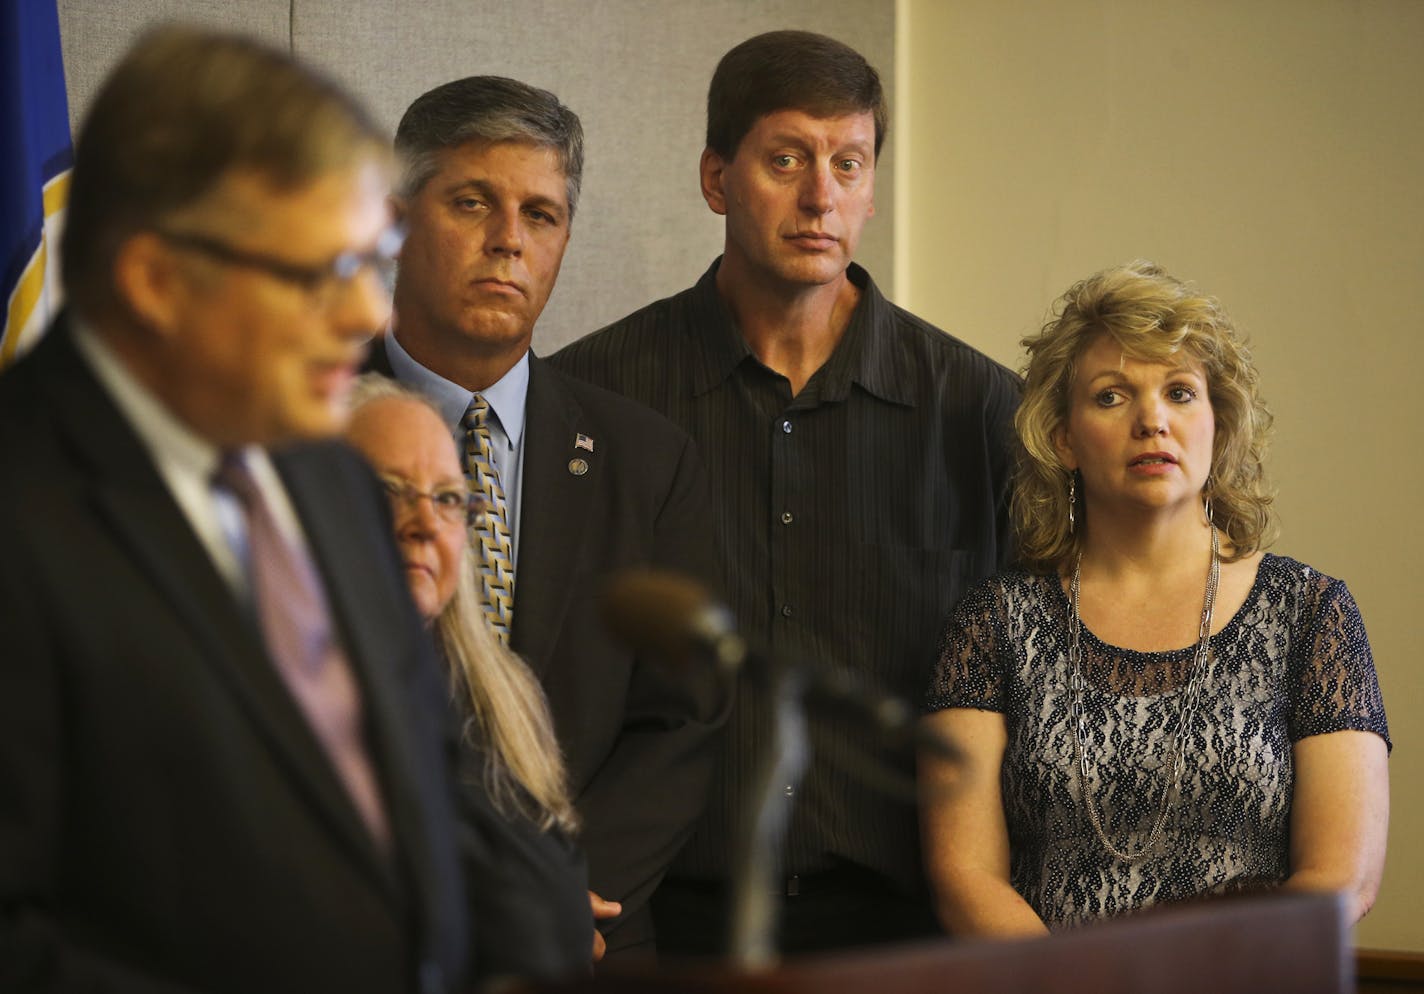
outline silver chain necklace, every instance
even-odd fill
[[[1120,861],[1133,862],[1153,852],[1158,843],[1178,790],[1185,763],[1186,747],[1200,692],[1209,664],[1211,622],[1219,583],[1220,569],[1219,540],[1217,530],[1211,526],[1211,557],[1204,597],[1199,636],[1187,685],[1182,697],[1172,760],[1156,818],[1146,843],[1139,849],[1119,849],[1107,836],[1103,829],[1097,803],[1088,788],[1087,736],[1080,638],[1081,625],[1079,602],[1082,550],[1077,554],[1070,590],[1071,619],[1069,649],[1070,678],[1069,682],[1070,704],[1081,793],[1089,819],[1104,848]]]

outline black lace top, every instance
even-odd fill
[[[1091,827],[1081,796],[1068,698],[1068,600],[1057,577],[1014,573],[980,583],[961,601],[947,628],[925,708],[967,707],[1002,712],[1009,736],[1000,781],[1010,842],[1012,884],[1051,928],[1075,924],[1186,897],[1281,882],[1288,874],[1288,825],[1293,779],[1291,743],[1307,736],[1348,729],[1372,731],[1389,741],[1387,723],[1363,621],[1346,585],[1294,560],[1266,554],[1242,608],[1212,640],[1209,664],[1192,726],[1178,801],[1153,852],[1129,864],[1108,854]],[[1180,703],[1195,647],[1165,652],[1139,652],[1107,645],[1083,627],[1081,637],[1088,737],[1088,788],[1096,797],[1106,835],[1121,849],[1138,849],[1150,835],[1170,765]]]

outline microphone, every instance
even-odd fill
[[[613,634],[632,647],[680,665],[698,655],[709,655],[720,671],[730,675],[743,671],[756,679],[769,680],[790,670],[803,680],[807,699],[837,711],[850,713],[891,737],[909,736],[917,744],[947,759],[960,759],[958,750],[917,722],[915,710],[904,699],[881,691],[863,676],[843,666],[815,665],[799,661],[777,661],[751,647],[738,631],[731,610],[712,599],[704,587],[687,576],[668,571],[642,568],[621,571],[613,576],[603,591],[603,616]]]
[[[615,573],[603,590],[603,614],[610,631],[625,644],[681,665],[700,652],[708,651],[720,669],[730,674],[742,668],[751,653],[747,645],[736,632],[734,619],[729,609],[713,600],[702,585],[684,574],[647,568],[632,568]]]

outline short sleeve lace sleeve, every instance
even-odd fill
[[[927,713],[958,707],[1004,712],[1005,664],[1000,650],[1005,645],[1005,625],[1002,608],[1001,585],[996,578],[979,583],[968,592],[952,613],[941,639],[938,661],[925,698],[924,709]]]
[[[1357,604],[1344,583],[1305,567],[1301,609],[1305,635],[1293,644],[1290,670],[1292,706],[1288,730],[1291,740],[1342,730],[1373,731],[1390,743],[1386,716],[1367,634]]]

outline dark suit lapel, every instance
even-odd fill
[[[396,672],[411,648],[402,635],[361,608],[391,596],[384,578],[370,576],[369,556],[358,555],[353,548],[375,535],[391,532],[389,524],[370,514],[370,521],[359,521],[351,513],[334,513],[333,509],[349,501],[359,488],[371,486],[369,478],[333,476],[334,465],[320,465],[278,454],[273,458],[296,509],[323,580],[329,605],[361,689],[368,745],[377,770],[393,833],[425,891],[431,861],[425,847],[431,834],[420,818],[426,807],[411,791],[421,779],[409,716],[400,709],[410,693],[399,683]],[[363,840],[369,840],[363,828],[357,825]],[[437,712],[429,720],[440,720]]]
[[[56,421],[94,482],[93,503],[119,545],[158,588],[177,619],[201,648],[201,658],[212,665],[237,702],[340,839],[346,842],[357,859],[381,875],[375,849],[304,716],[268,658],[254,622],[222,578],[160,476],[145,447],[78,354],[66,331],[57,328],[51,336],[65,336],[51,345],[50,368],[43,376],[54,392]]]
[[[210,662],[233,691],[233,695],[334,832],[362,864],[380,872],[375,848],[315,735],[269,659],[253,621],[237,603],[160,482],[156,497],[113,485],[100,490],[99,503],[114,532],[163,592],[165,599],[202,647],[202,658]]]
[[[526,415],[519,548],[516,576],[513,645],[539,676],[546,670],[574,589],[568,570],[579,560],[591,502],[602,485],[599,453],[589,452],[574,447],[581,412],[574,398],[564,389],[555,372],[531,353]],[[582,476],[571,471],[570,463],[577,458],[588,466]]]

